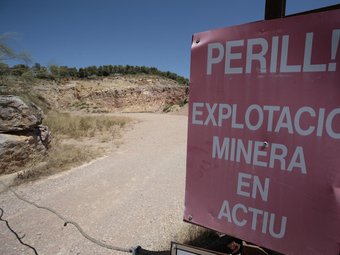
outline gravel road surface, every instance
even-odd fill
[[[14,188],[16,192],[25,198],[37,204],[53,209],[69,220],[77,222],[87,234],[105,243],[126,248],[139,245],[145,249],[154,250],[169,248],[170,242],[181,238],[188,224],[182,222],[184,199],[187,117],[178,115],[154,114],[128,114],[128,116],[140,121],[130,130],[125,133],[123,144],[108,156],[81,167],[31,183],[27,183]],[[22,241],[34,247],[39,254],[128,254],[109,250],[98,246],[84,238],[73,225],[64,226],[62,221],[55,215],[45,210],[36,208],[18,199],[9,191],[5,191],[0,194],[0,206],[4,211],[2,218],[8,221],[11,227],[22,237]],[[34,254],[33,250],[20,244],[13,234],[7,228],[5,222],[0,221],[0,253],[5,255]],[[0,184],[0,192],[4,189]]]

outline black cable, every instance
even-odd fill
[[[92,237],[85,233],[81,227],[76,222],[68,220],[59,213],[56,211],[48,207],[42,206],[39,205],[24,198],[12,189],[6,185],[1,181],[0,182],[3,186],[14,194],[18,199],[23,201],[37,208],[46,210],[54,214],[55,215],[64,222],[64,226],[66,226],[70,224],[74,225],[82,236],[92,242],[104,248],[105,248],[117,251],[129,253],[133,253],[134,249],[133,248],[129,249],[127,249],[119,247],[106,244]]]
[[[152,251],[144,249],[140,247],[137,247],[135,251],[134,255],[170,255],[171,253],[171,251],[167,250],[169,251]]]
[[[23,236],[24,237],[19,237],[19,236],[10,226],[7,220],[3,219],[2,220],[3,213],[4,215],[4,211],[1,207],[0,210],[0,221],[4,221],[6,223],[7,227],[16,237],[21,244],[28,247],[33,250],[35,255],[38,255],[38,253],[35,248],[30,245],[23,242],[22,239],[25,237]]]

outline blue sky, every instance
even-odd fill
[[[46,65],[53,64],[80,67],[92,65],[103,65],[108,64],[119,65],[138,65],[153,66],[163,71],[170,71],[189,78],[191,37],[193,33],[229,26],[251,22],[263,19],[265,0],[213,0],[209,1],[193,0],[110,0],[60,0],[56,1],[40,0],[0,0],[0,34],[10,32],[17,33],[17,39],[9,41],[9,46],[18,51],[26,51],[31,54],[33,61]],[[338,4],[340,0],[287,0],[286,14],[295,13],[330,5]]]

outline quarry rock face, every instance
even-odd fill
[[[149,78],[140,78],[137,74],[136,77],[132,76],[128,77],[113,77],[95,80],[81,80],[71,81],[55,86],[37,86],[38,92],[45,102],[48,102],[51,108],[63,111],[79,111],[89,113],[103,113],[136,112],[162,112],[170,107],[174,105],[182,105],[188,101],[189,87],[181,85],[174,81],[157,77]]]
[[[0,174],[8,174],[16,171],[20,167],[25,166],[29,161],[35,157],[40,156],[45,154],[51,141],[51,133],[46,126],[41,125],[43,118],[43,113],[41,109],[32,103],[25,104],[19,97],[13,96],[0,96]]]

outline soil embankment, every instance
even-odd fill
[[[47,83],[39,85],[34,88],[40,99],[47,104],[48,109],[56,109],[66,111],[81,111],[91,113],[106,113],[129,112],[161,112],[171,110],[170,108],[175,105],[183,106],[187,101],[188,97],[188,87],[179,84],[171,79],[167,79],[162,77],[146,75],[129,75],[125,76],[115,76],[107,78],[88,80],[74,80],[56,83]]]

